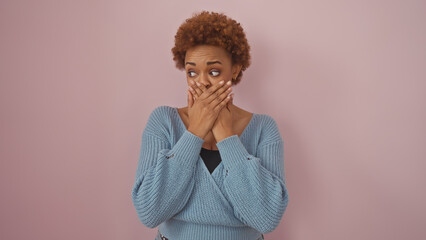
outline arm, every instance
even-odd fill
[[[156,134],[154,130],[160,128],[152,125],[158,121],[153,121],[154,115],[152,114],[144,131],[142,137],[139,160],[134,184],[131,195],[133,203],[139,218],[143,224],[150,228],[154,228],[164,221],[170,218],[180,211],[186,204],[191,194],[195,183],[194,178],[195,166],[204,140],[186,130],[174,147],[170,149],[170,143],[159,134]]]
[[[244,146],[237,135],[233,135],[217,143],[224,166],[227,172],[224,182],[224,187],[227,195],[233,206],[235,216],[240,219],[243,223],[256,229],[262,233],[267,233],[271,232],[278,226],[288,204],[288,193],[285,181],[283,154],[283,140],[280,138],[274,141],[262,144],[258,148],[258,152],[257,157],[248,153]]]

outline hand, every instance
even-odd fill
[[[219,142],[224,139],[230,136],[234,135],[233,126],[233,117],[230,105],[233,105],[233,98],[234,94],[232,93],[228,96],[230,96],[230,101],[228,101],[227,105],[221,110],[216,120],[213,125],[212,130],[212,132],[215,138],[216,142]]]
[[[230,87],[226,90],[229,90],[229,100],[226,105],[226,106],[221,109],[211,129],[216,141],[217,142],[218,142],[223,139],[232,135],[234,135],[233,130],[233,125],[232,127],[233,122],[232,113],[230,109],[229,105],[232,104],[233,97],[232,88]],[[199,86],[194,86],[195,97],[196,96],[201,94],[206,90],[207,90],[203,84],[202,86],[198,87]]]
[[[188,114],[189,122],[188,131],[189,131],[203,139],[211,129],[214,123],[220,112],[226,105],[230,98],[226,98],[231,89],[230,88],[231,85],[223,84],[225,83],[212,85],[208,90],[203,84],[196,85],[194,81],[191,80],[191,85],[188,92]]]

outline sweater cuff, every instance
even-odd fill
[[[186,130],[181,137],[177,142],[173,148],[169,153],[168,160],[179,159],[183,161],[180,163],[187,167],[194,168],[201,150],[202,144],[204,143],[204,139],[201,138]],[[176,154],[177,158],[174,158]]]
[[[218,149],[224,165],[227,168],[239,167],[237,166],[242,163],[246,163],[247,160],[251,160],[252,158],[242,143],[238,135],[232,135],[216,143],[216,145]]]

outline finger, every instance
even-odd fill
[[[230,96],[230,101],[228,101],[227,106],[232,105],[233,105],[234,95],[234,93],[232,93],[228,96]]]
[[[232,98],[228,95],[229,96],[225,97],[226,98],[214,107],[214,111],[217,112],[221,111],[223,107],[225,107],[227,104],[231,99]]]
[[[232,85],[226,84],[225,80],[223,80],[218,83],[219,84],[214,84],[213,86],[208,89],[205,90],[200,96],[201,99],[208,99],[207,102],[208,103],[209,103],[220,96],[221,93],[231,86]],[[219,90],[221,91],[218,91]]]
[[[200,82],[196,82],[196,85],[201,92],[201,93],[207,90],[207,89],[204,84]]]
[[[194,98],[198,97],[198,95],[194,89],[193,87],[189,86],[189,91],[190,91],[193,98],[196,99]]]
[[[198,98],[203,92],[200,87],[201,85],[203,86],[205,85],[203,85],[198,82],[194,82],[194,85],[193,83],[192,87],[195,91],[197,95]]]
[[[215,105],[221,102],[226,95],[232,92],[231,84],[227,84],[232,82],[230,81],[228,81],[226,85],[225,83],[224,86],[219,86],[219,87],[214,93],[207,97],[206,103],[210,103],[214,101],[218,101],[215,104]]]
[[[197,88],[197,87],[194,80],[191,80],[190,82],[189,89],[190,89],[193,96],[194,97],[198,97],[198,94],[195,89]]]
[[[233,103],[234,97],[234,93],[232,92],[229,94],[230,100],[228,103],[230,105],[234,104]]]
[[[232,93],[229,89],[231,88],[228,88],[227,91],[225,91],[212,101],[210,104],[214,109],[215,107],[223,102],[225,102],[226,105],[228,103],[230,99],[230,94]]]

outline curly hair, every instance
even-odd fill
[[[232,64],[242,64],[241,70],[236,78],[232,81],[233,85],[239,83],[243,74],[242,72],[250,66],[250,48],[243,29],[238,22],[221,13],[203,11],[199,13],[194,13],[192,17],[185,20],[185,21],[179,28],[175,36],[175,46],[171,49],[176,66],[180,70],[184,69],[185,65],[184,63],[186,52],[191,47],[202,44],[205,44],[223,47],[227,52],[231,54]]]

